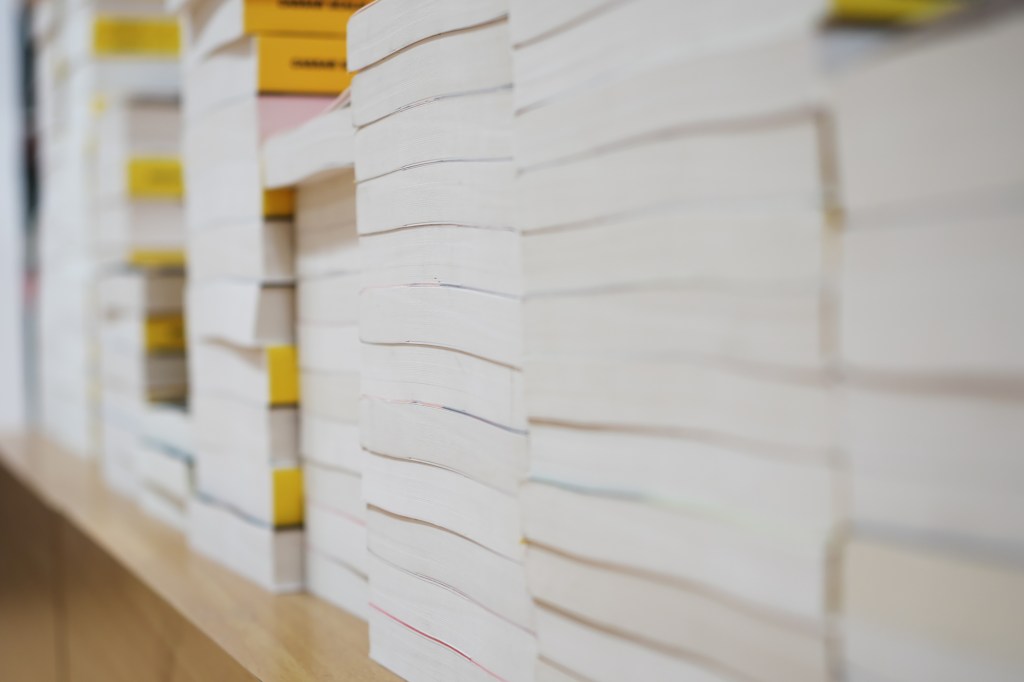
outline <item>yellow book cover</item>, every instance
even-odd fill
[[[299,402],[299,378],[297,350],[295,346],[269,346],[266,351],[266,359],[269,382],[269,403],[274,406],[281,405],[292,405]]]
[[[147,352],[182,351],[185,347],[184,319],[180,313],[161,315],[151,315],[145,321],[145,344]]]
[[[129,160],[127,168],[129,195],[134,198],[146,198],[169,199],[180,198],[183,194],[182,166],[179,158],[173,157],[137,157]]]
[[[275,33],[293,33],[345,35],[348,20],[360,7],[369,4],[370,0],[246,0],[243,23],[246,34]]]
[[[171,17],[142,17],[100,16],[95,19],[93,25],[93,53],[102,56],[128,56],[173,57],[179,55],[180,45],[180,33],[178,19]]]
[[[933,20],[954,10],[960,8],[961,4],[955,0],[832,0],[832,16],[838,19],[878,23],[915,23]]]
[[[265,218],[287,218],[292,216],[294,212],[294,190],[290,188],[280,188],[282,189],[265,190],[263,197],[263,213]]]
[[[274,470],[273,482],[274,520],[274,525],[278,527],[300,525],[304,519],[303,482],[302,470],[298,468],[280,468]]]
[[[258,37],[258,89],[261,94],[296,94],[334,96],[344,91],[352,80],[346,66],[346,45],[344,40],[336,37],[282,36],[275,35]]]
[[[129,252],[127,260],[129,265],[141,268],[184,268],[186,261],[186,256],[184,250],[176,249],[163,250],[159,249],[136,249]]]

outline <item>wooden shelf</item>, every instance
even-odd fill
[[[146,612],[153,602],[162,602],[174,612],[214,645],[188,643],[179,626],[156,648],[176,660],[168,662],[191,669],[185,674],[165,679],[240,679],[313,681],[348,680],[363,682],[399,679],[368,658],[368,630],[364,622],[308,595],[271,595],[190,550],[183,535],[145,515],[130,501],[110,491],[100,477],[95,464],[71,455],[39,435],[0,435],[0,458],[7,470],[43,504],[122,567],[157,598],[144,598],[145,609],[133,601],[130,610],[150,619],[149,626],[163,636],[168,630],[165,620]],[[78,571],[64,549],[67,572],[77,579]],[[228,667],[239,667],[230,675],[224,674],[225,660]],[[204,670],[202,660],[217,661]]]

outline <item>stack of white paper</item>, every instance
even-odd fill
[[[849,680],[1017,680],[1024,672],[1022,652],[1024,574],[1021,570],[1024,469],[1020,455],[1024,446],[1024,309],[1019,303],[1024,284],[1024,164],[1024,93],[1019,86],[1018,66],[1024,58],[1024,15],[1017,11],[957,19],[948,29],[894,46],[838,81],[835,95],[837,151],[846,219],[842,242],[840,324],[842,370],[844,378],[842,448],[850,459],[854,537],[843,556],[844,664]]]
[[[391,0],[372,4],[355,14],[349,25],[350,67],[358,70],[352,85],[358,223],[362,278],[359,325],[363,345],[360,435],[365,452],[363,476],[368,512],[371,657],[411,680],[480,679],[531,680],[535,656],[531,603],[525,588],[517,487],[525,467],[525,418],[522,396],[519,237],[512,225],[512,78],[506,1],[417,3]]]
[[[516,105],[517,225],[524,233],[526,407],[530,425],[529,476],[522,493],[529,587],[536,601],[541,675],[549,679],[819,680],[828,678],[833,541],[841,515],[829,364],[836,340],[827,332],[835,312],[825,273],[836,236],[826,218],[831,179],[817,105],[821,83],[814,47],[826,3],[814,0],[570,3],[558,11],[538,0],[516,0],[512,5]]]

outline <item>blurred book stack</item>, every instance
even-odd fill
[[[195,0],[182,6],[186,42],[183,63],[189,276],[188,287],[188,325],[192,358],[190,365],[197,462],[197,489],[189,538],[197,549],[270,590],[294,590],[302,584],[302,479],[298,442],[298,374],[295,344],[295,299],[291,223],[295,197],[290,190],[264,191],[260,162],[261,144],[269,135],[296,126],[324,110],[349,83],[345,63],[344,26],[356,3],[273,3],[254,0]]]
[[[83,1],[65,0],[63,16],[66,45],[66,56],[70,64],[70,90],[69,103],[74,115],[86,116],[91,104],[110,95],[137,95],[176,96],[180,85],[178,57],[180,45],[179,23],[159,0],[87,0]]]
[[[844,381],[842,446],[851,463],[853,531],[842,570],[844,667],[847,680],[1012,680],[1024,677],[1024,525],[1024,459],[1024,310],[1019,303],[1024,284],[1024,95],[1019,68],[1024,61],[1024,15],[1014,3],[989,3],[909,40],[897,41],[839,80],[834,91],[837,145],[845,223],[842,240],[840,346]]]
[[[519,238],[512,225],[511,70],[506,1],[483,2],[388,0],[370,5],[354,14],[349,26],[349,67],[356,71],[351,90],[361,273],[359,328],[362,345],[362,394],[360,437],[364,448],[363,489],[368,509],[371,657],[409,680],[498,679],[513,681],[532,679],[535,654],[531,603],[525,588],[517,487],[525,470],[525,423],[522,394]]]
[[[302,389],[299,448],[304,471],[306,548],[305,559],[307,590],[365,619],[367,608],[366,547],[366,508],[361,495],[361,453],[358,433],[359,381],[358,303],[359,261],[357,246],[351,111],[343,98],[327,111],[296,128],[270,137],[264,146],[263,169],[268,188],[295,187],[294,239],[299,363]]]
[[[741,0],[711,3],[639,0],[635,2],[550,4],[533,0],[515,0],[512,7],[516,107],[517,221],[523,233],[526,402],[530,432],[529,476],[522,491],[528,584],[536,602],[540,679],[822,680],[829,678],[834,541],[843,514],[833,410],[834,304],[827,276],[837,237],[829,218],[831,182],[819,103],[822,87],[816,49],[828,3],[811,0]]]
[[[92,176],[93,220],[92,251],[97,265],[98,319],[100,358],[100,382],[103,406],[102,445],[103,471],[114,487],[134,498],[140,492],[137,462],[146,433],[143,417],[149,404],[160,402],[184,402],[187,397],[187,371],[183,314],[184,292],[184,235],[180,154],[180,120],[177,100],[127,97],[108,97],[97,117],[95,165]]]
[[[96,247],[98,235],[109,235],[107,214],[98,223],[99,187],[118,182],[123,176],[115,171],[105,181],[94,176],[101,147],[98,115],[115,101],[150,97],[173,98],[178,86],[178,22],[164,14],[160,2],[116,2],[112,0],[91,0],[84,2],[45,3],[36,27],[39,47],[38,90],[40,94],[40,166],[44,188],[40,213],[41,245],[41,397],[44,426],[74,452],[91,455],[100,448],[100,392],[99,347],[95,285],[100,261]],[[121,227],[131,217],[121,214]]]
[[[94,455],[96,445],[92,431],[90,375],[91,367],[87,342],[87,328],[89,266],[87,226],[76,222],[74,208],[80,215],[84,210],[84,161],[74,154],[67,102],[70,86],[68,57],[63,36],[63,5],[54,0],[40,4],[34,16],[36,123],[38,139],[37,160],[41,189],[38,221],[40,234],[39,245],[40,278],[39,307],[39,403],[43,428],[58,442],[79,455]]]
[[[187,396],[187,372],[183,318],[184,275],[181,271],[126,269],[100,275],[98,286],[101,379],[103,408],[102,462],[104,474],[113,487],[134,498],[138,492],[137,461],[145,433],[143,416],[152,402],[183,402]]]
[[[92,186],[95,199],[94,213],[93,250],[99,264],[108,268],[127,265],[139,268],[182,268],[184,264],[183,184],[181,166],[181,127],[179,103],[176,98],[133,98],[116,97],[106,99],[97,116],[96,149]]]

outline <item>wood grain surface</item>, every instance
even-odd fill
[[[59,569],[57,562],[57,548],[60,518],[8,472],[0,468],[0,680],[51,682],[64,679],[59,606],[60,602]]]
[[[13,522],[10,515],[22,513],[5,503],[0,506],[0,529],[19,533],[23,544],[49,543],[56,548],[57,559],[40,549],[31,563],[7,556],[6,547],[0,548],[5,564],[14,562],[22,583],[32,583],[41,604],[56,603],[54,609],[38,608],[29,649],[58,648],[50,670],[30,677],[3,675],[4,680],[129,680],[160,679],[184,682],[193,680],[382,681],[399,679],[369,659],[367,628],[364,622],[306,594],[272,595],[191,551],[183,535],[144,515],[134,504],[107,489],[93,464],[68,453],[37,435],[0,435],[0,463],[37,499],[37,519]],[[18,614],[0,619],[0,636],[5,635]]]

